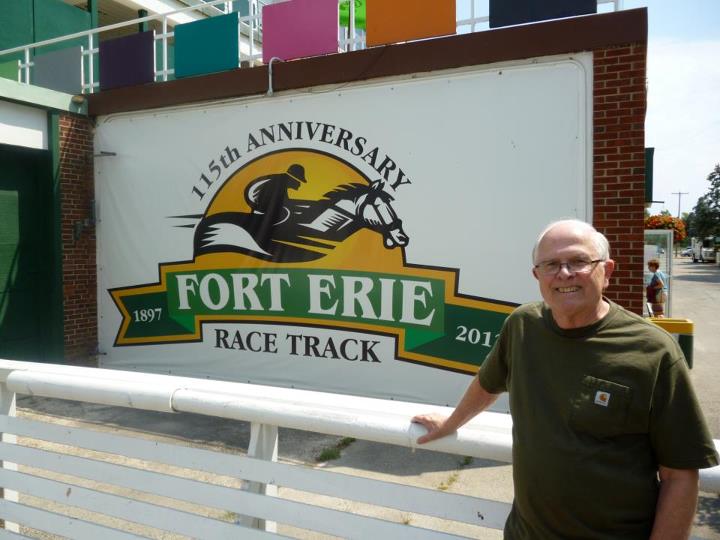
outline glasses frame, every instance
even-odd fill
[[[552,276],[556,275],[565,267],[570,274],[579,274],[591,273],[600,262],[604,262],[608,259],[597,259],[583,262],[588,262],[588,269],[584,270],[572,270],[569,265],[572,264],[567,261],[558,263],[558,269],[554,271],[543,271],[542,269],[543,265],[550,261],[536,264],[533,266],[541,275]]]

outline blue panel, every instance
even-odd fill
[[[239,52],[238,37],[238,13],[230,14],[176,26],[175,31],[175,77],[178,78],[234,69],[238,67]]]
[[[99,47],[100,55],[100,91],[119,87],[146,84],[154,81],[153,51],[154,45],[154,36],[152,31],[140,33],[101,42]]]
[[[597,13],[597,0],[490,0],[489,8],[490,28],[534,22],[551,19]]]

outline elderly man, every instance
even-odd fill
[[[607,239],[588,224],[573,219],[552,223],[541,233],[533,250],[534,272],[544,301],[519,307],[508,317],[498,340],[451,416],[419,415],[412,420],[427,427],[428,433],[417,440],[421,444],[450,434],[494,402],[502,391],[509,391],[513,423],[513,470],[515,499],[505,527],[505,539],[687,539],[697,503],[698,469],[718,465],[718,457],[691,385],[683,354],[670,334],[602,297],[616,264],[610,257]]]

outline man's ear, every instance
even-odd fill
[[[537,269],[533,266],[531,270],[532,273],[536,280],[538,280],[540,279],[537,273]]]
[[[609,259],[605,261],[604,260],[605,270],[605,287],[606,289],[609,285],[609,281],[612,274],[615,268],[615,262],[613,259]]]

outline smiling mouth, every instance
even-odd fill
[[[563,293],[568,293],[575,292],[579,290],[579,287],[573,286],[575,287],[560,287],[556,289],[558,292]]]

